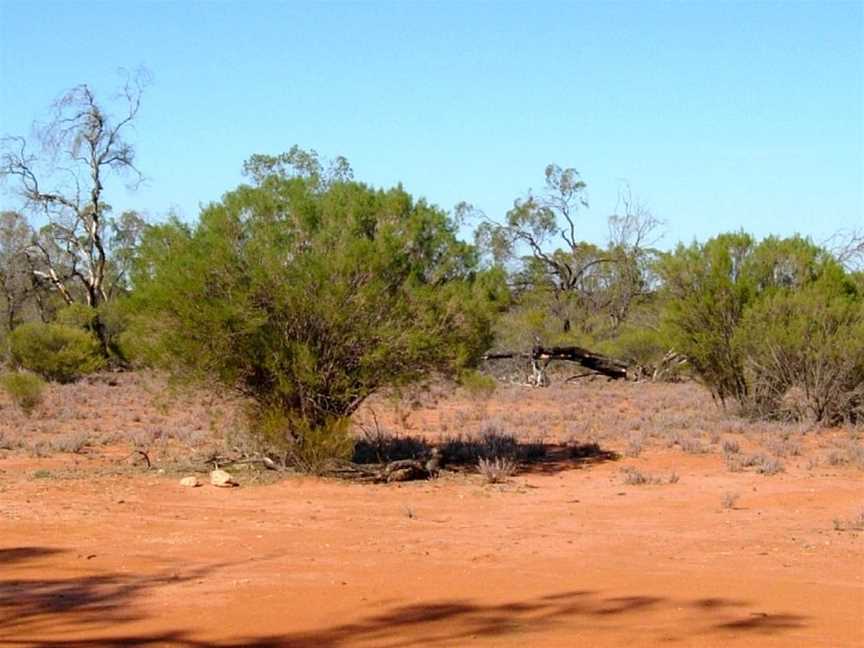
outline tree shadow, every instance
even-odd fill
[[[231,564],[220,563],[180,572],[165,570],[149,575],[112,573],[64,578],[0,578],[0,638],[0,645],[14,644],[59,645],[57,640],[42,642],[38,639],[16,642],[5,638],[13,634],[37,637],[41,634],[56,631],[58,627],[67,627],[77,632],[86,632],[139,621],[145,618],[135,607],[135,603],[147,592],[161,587],[199,579]],[[21,563],[65,552],[63,550],[44,547],[16,547],[0,549],[0,563]]]
[[[620,455],[613,451],[601,448],[596,442],[576,443],[548,443],[536,441],[524,441],[507,434],[455,435],[436,442],[417,436],[379,433],[356,441],[352,462],[367,466],[409,459],[422,461],[437,453],[444,469],[456,472],[471,472],[476,470],[479,459],[507,458],[513,461],[518,467],[517,474],[554,474],[562,471],[579,469],[620,459]]]
[[[528,642],[533,634],[556,629],[569,631],[602,630],[604,622],[615,628],[625,627],[630,618],[637,627],[646,625],[641,613],[680,609],[693,616],[676,628],[671,640],[684,640],[694,634],[740,635],[743,631],[764,635],[783,633],[803,626],[806,618],[792,613],[747,613],[750,602],[723,598],[709,598],[687,601],[655,596],[606,596],[600,592],[585,590],[558,592],[531,599],[488,604],[462,599],[429,601],[417,604],[395,605],[350,622],[340,623],[306,632],[240,637],[217,641],[202,641],[189,629],[172,629],[147,633],[125,632],[117,626],[146,619],[134,604],[150,590],[174,583],[198,578],[220,567],[214,566],[175,575],[160,574],[132,577],[114,574],[59,580],[0,580],[0,634],[8,638],[1,645],[46,648],[171,645],[183,648],[341,648],[358,645],[395,648],[460,644],[475,638],[493,639],[506,636],[524,636]]]
[[[64,550],[46,547],[32,546],[26,546],[24,547],[0,548],[0,565],[4,565],[31,560],[64,552]]]

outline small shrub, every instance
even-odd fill
[[[678,440],[678,444],[685,453],[692,454],[703,454],[709,451],[698,438],[692,437],[683,437]]]
[[[488,459],[481,457],[478,461],[478,472],[483,476],[485,481],[490,484],[499,483],[503,483],[513,475],[516,471],[516,464],[511,458],[497,457],[493,459]]]
[[[724,458],[727,468],[731,472],[742,472],[745,466],[745,462],[743,458],[739,455],[735,454],[725,454]]]
[[[0,377],[0,386],[10,397],[17,406],[28,416],[42,403],[45,382],[37,375],[29,372],[7,372]]]
[[[459,378],[459,382],[469,395],[473,398],[485,400],[491,397],[497,388],[497,381],[493,377],[485,375],[475,370],[467,370],[462,372]]]
[[[845,465],[848,461],[847,456],[843,453],[837,450],[833,450],[828,454],[826,458],[826,462],[831,466],[836,466]]]
[[[722,507],[725,509],[733,509],[739,498],[739,494],[735,493],[725,493],[721,501]]]
[[[53,451],[76,454],[81,452],[84,448],[91,444],[90,434],[84,432],[73,432],[59,437],[51,441],[49,445]]]
[[[772,457],[764,457],[760,463],[756,467],[757,472],[764,475],[771,476],[779,473],[785,471],[785,468],[783,464],[779,459]]]
[[[740,446],[738,442],[734,440],[729,439],[725,439],[722,444],[722,449],[725,454],[736,454],[740,452]]]
[[[315,427],[300,419],[295,422],[295,429],[298,430],[297,440],[288,446],[286,463],[304,472],[319,473],[335,462],[346,461],[351,458],[355,442],[350,429],[350,418],[345,417],[328,420],[325,424]]]
[[[657,484],[662,483],[662,479],[651,475],[647,475],[632,467],[626,467],[622,469],[624,476],[624,483],[627,485],[640,485]]]
[[[626,456],[635,458],[641,455],[644,443],[644,435],[634,435],[630,437],[625,453]]]
[[[45,324],[38,322],[28,322],[17,327],[9,336],[9,341],[11,356],[16,365],[36,373],[49,380],[60,382],[71,382],[82,375],[96,371],[105,365],[98,340],[91,332],[58,324]]]
[[[766,449],[767,449],[775,455],[779,457],[794,456],[800,456],[800,446],[796,443],[787,439],[779,438],[770,438],[765,444]]]

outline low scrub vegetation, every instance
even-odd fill
[[[497,457],[489,459],[482,457],[478,460],[477,467],[478,471],[487,483],[492,484],[502,483],[508,480],[511,476],[515,474],[517,466],[513,459],[506,457]]]
[[[43,402],[45,383],[38,375],[23,371],[13,371],[0,375],[0,387],[28,417]]]
[[[576,170],[551,164],[545,169],[545,187],[515,200],[512,209],[495,222],[463,203],[450,214],[398,187],[378,189],[355,180],[347,160],[322,161],[315,152],[294,148],[281,155],[253,155],[243,167],[248,181],[202,209],[196,221],[148,224],[132,211],[110,218],[98,182],[94,202],[76,216],[76,254],[62,253],[69,234],[55,223],[37,232],[22,212],[0,214],[0,277],[4,277],[3,364],[64,384],[112,364],[168,369],[179,382],[217,384],[246,398],[249,446],[309,472],[351,460],[416,455],[419,447],[350,435],[349,418],[371,395],[442,376],[456,382],[475,402],[478,421],[505,377],[490,351],[510,349],[509,381],[544,385],[550,376],[573,382],[590,376],[541,361],[523,362],[527,349],[586,347],[621,360],[629,378],[677,381],[691,376],[707,387],[719,405],[754,419],[803,420],[829,425],[864,423],[864,277],[846,258],[799,236],[758,240],[744,232],[728,233],[663,252],[651,244],[659,223],[647,207],[627,198],[608,220],[610,239],[601,243],[578,240],[576,217],[588,189]],[[519,462],[541,457],[546,447],[500,431],[445,440],[453,456],[467,464],[503,456]],[[700,454],[721,443],[731,471],[749,467],[719,430],[704,428],[690,415],[665,436],[687,453]],[[795,443],[765,443],[774,457],[796,456]],[[639,457],[648,436],[634,433],[624,453]],[[588,445],[571,447],[572,458],[598,456]],[[86,230],[90,210],[105,210],[106,219]],[[473,244],[459,239],[463,227],[475,225]],[[39,242],[39,264],[31,264],[34,241]],[[413,411],[401,408],[403,428]]]
[[[45,324],[38,322],[30,322],[17,327],[9,336],[10,355],[14,365],[40,375],[46,379],[59,382],[70,382],[85,374],[94,372],[102,368],[105,364],[98,339],[91,333],[85,330],[60,324]]]

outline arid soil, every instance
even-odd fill
[[[52,387],[44,405],[29,419],[0,397],[0,585],[0,645],[5,646],[512,646],[864,646],[864,450],[859,430],[745,422],[720,412],[698,385],[615,384],[604,380],[538,390],[507,385],[488,399],[438,387],[410,396],[377,399],[357,415],[357,423],[430,439],[494,429],[549,446],[548,457],[525,465],[505,484],[488,484],[474,471],[445,472],[436,480],[398,484],[368,484],[247,470],[235,472],[240,488],[180,487],[191,458],[204,456],[213,445],[239,443],[239,404],[215,395],[171,393],[155,375],[103,375],[82,384]],[[568,447],[593,440],[608,454],[572,457]],[[134,449],[145,449],[153,465],[148,469]]]

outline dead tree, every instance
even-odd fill
[[[0,141],[0,178],[15,182],[27,210],[34,212],[47,221],[39,236],[34,236],[28,252],[33,261],[32,270],[35,277],[47,283],[70,305],[80,297],[94,309],[108,299],[109,252],[106,237],[110,208],[104,197],[105,181],[110,173],[132,176],[132,185],[137,185],[143,178],[135,165],[135,152],[124,136],[138,115],[145,77],[139,73],[123,87],[120,97],[124,105],[123,112],[114,119],[104,108],[88,85],[81,85],[69,90],[55,103],[52,120],[36,129],[41,150],[38,155],[31,153],[24,137],[8,137]]]

